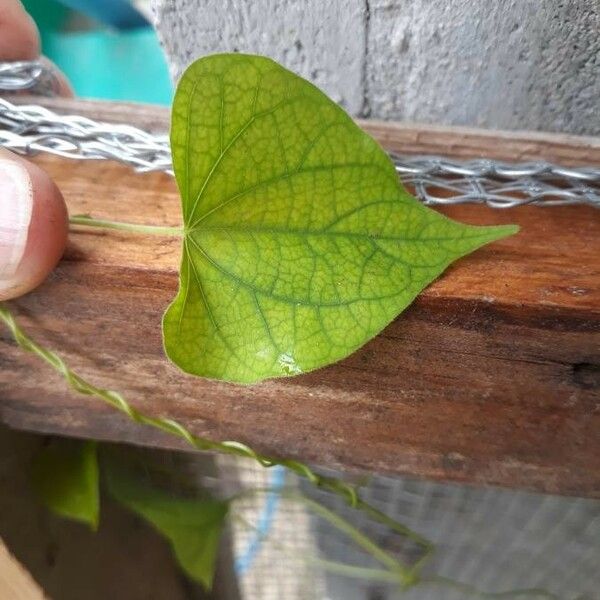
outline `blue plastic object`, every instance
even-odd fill
[[[128,0],[57,0],[62,4],[72,9],[76,10],[101,23],[121,30],[148,27],[150,24],[144,16],[136,9],[131,4]]]
[[[282,466],[278,466],[271,467],[270,490],[266,497],[256,528],[246,547],[235,560],[234,565],[234,570],[238,576],[242,576],[248,572],[260,550],[263,541],[269,534],[278,509],[281,496],[281,491],[285,485],[286,469]]]
[[[143,102],[167,105],[171,104],[173,93],[173,87],[166,62],[153,28],[144,28],[121,32],[99,31],[76,33],[49,33],[45,39],[46,43],[45,52],[69,78],[77,96],[94,98]]]

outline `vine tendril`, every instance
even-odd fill
[[[57,353],[38,344],[21,329],[7,305],[0,303],[0,319],[6,324],[18,346],[28,352],[35,354],[57,371],[74,390],[80,394],[99,398],[137,423],[151,427],[179,437],[195,448],[202,451],[212,451],[252,459],[267,468],[276,465],[284,466],[299,476],[306,479],[318,488],[328,491],[340,497],[351,507],[362,511],[373,519],[422,547],[424,552],[418,562],[409,568],[373,542],[371,547],[376,549],[377,556],[387,556],[386,562],[390,566],[394,562],[394,570],[405,585],[413,585],[418,579],[417,570],[433,550],[433,545],[430,541],[374,507],[361,498],[357,487],[334,477],[320,475],[304,463],[291,459],[281,459],[268,457],[237,441],[227,441],[217,442],[195,435],[179,422],[169,418],[157,417],[144,414],[128,403],[121,393],[95,386],[70,369]],[[314,501],[310,501],[313,508],[319,506],[324,511],[331,512]],[[337,517],[340,523],[344,521],[341,517]]]

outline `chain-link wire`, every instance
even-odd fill
[[[31,61],[0,62],[0,91],[16,92],[21,91],[26,91],[31,94],[46,96],[53,96],[57,95],[60,89],[60,84],[54,69],[48,64],[41,60]]]
[[[43,72],[43,65],[38,61],[21,61],[19,62],[0,62],[0,89],[7,91],[14,91],[29,90],[34,88],[38,84]]]
[[[414,189],[417,196],[426,204],[449,204],[482,203],[494,208],[508,208],[529,204],[548,206],[575,204],[587,204],[600,208],[600,167],[563,167],[546,162],[507,163],[489,159],[482,159],[461,161],[437,156],[405,156],[392,154],[391,158],[403,182]],[[37,105],[15,105],[0,97],[0,145],[24,155],[45,152],[73,159],[107,159],[126,164],[141,172],[160,171],[173,174],[168,136],[164,134],[153,134],[132,126],[98,122],[78,115],[61,115]],[[54,75],[40,62],[0,63],[0,90],[37,90],[40,85],[47,90],[47,83]]]
[[[59,115],[43,107],[35,105],[15,105],[0,97],[0,145],[19,154],[31,156],[41,152],[50,153],[67,158],[84,160],[99,159],[114,160],[128,165],[141,172],[152,171],[162,171],[172,174],[170,147],[168,136],[149,133],[130,125],[101,123],[79,115]]]

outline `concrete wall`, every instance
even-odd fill
[[[176,78],[194,58],[210,53],[240,51],[267,54],[316,83],[353,114],[378,118],[514,129],[532,129],[600,135],[600,0],[442,0],[154,0],[155,24]]]
[[[294,71],[313,81],[350,112],[359,113],[363,110],[365,28],[365,4],[355,0],[336,0],[324,2],[320,0],[155,0],[154,11],[158,33],[170,63],[173,75],[176,79],[188,64],[199,56],[217,52],[244,52],[268,55]]]

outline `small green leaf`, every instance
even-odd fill
[[[220,538],[228,510],[228,503],[209,499],[191,499],[181,498],[165,492],[139,480],[133,473],[118,467],[111,461],[106,464],[106,480],[108,491],[120,503],[147,521],[169,540],[180,565],[187,575],[208,589],[212,586]]]
[[[181,194],[185,230],[179,292],[163,318],[164,349],[171,360],[188,373],[237,382],[251,382],[309,371],[346,357],[379,332],[405,308],[425,286],[441,274],[451,262],[485,244],[516,232],[516,227],[478,227],[459,224],[427,208],[405,191],[388,156],[347,114],[316,87],[267,58],[237,54],[208,56],[193,63],[179,81],[172,112],[171,141],[175,173]]]
[[[96,443],[92,441],[85,442],[55,437],[48,446],[42,448],[34,458],[31,473],[31,480],[33,488],[47,507],[58,515],[86,523],[95,531],[99,521],[99,480]]]

